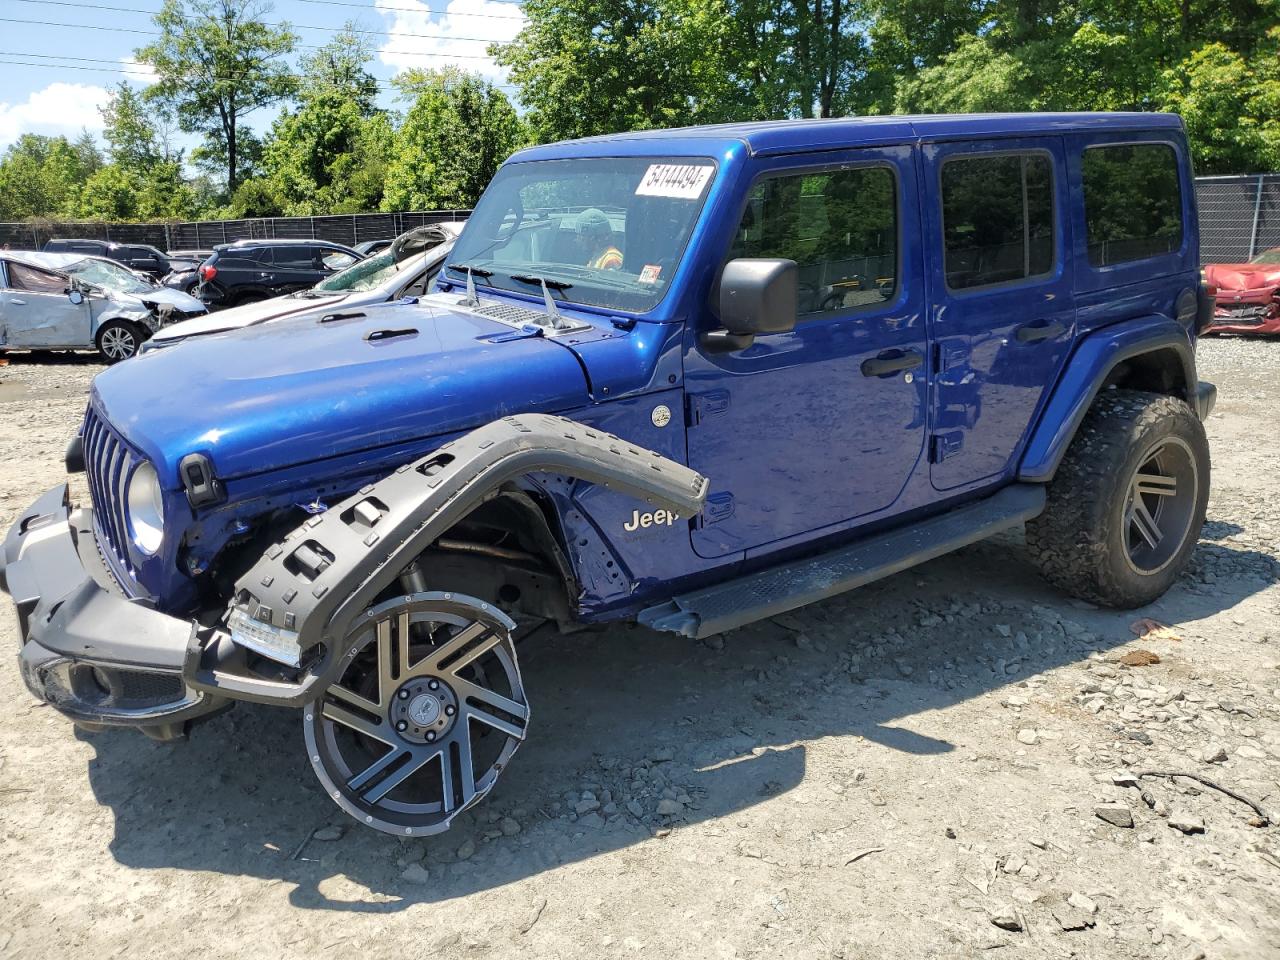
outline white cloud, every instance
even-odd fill
[[[32,92],[25,101],[20,103],[0,102],[0,147],[6,146],[25,133],[75,136],[84,128],[96,133],[104,127],[100,109],[109,99],[109,91],[102,86],[55,82],[40,90]]]
[[[126,78],[131,84],[145,86],[149,86],[157,81],[158,77],[153,66],[149,64],[141,63],[132,57],[125,57],[120,60]]]
[[[518,5],[490,0],[452,0],[442,9],[443,0],[430,0],[429,4],[417,0],[375,0],[375,6],[388,22],[387,30],[392,35],[379,51],[380,61],[398,70],[453,65],[461,69],[478,73],[494,83],[506,83],[506,72],[487,55],[487,44],[508,42],[514,38],[524,24]],[[466,14],[483,14],[487,16],[470,16]]]

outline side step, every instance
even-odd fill
[[[672,600],[642,610],[636,619],[652,629],[673,632],[697,639],[716,634],[817,601],[894,574],[1020,524],[1038,515],[1044,508],[1046,494],[1043,485],[1019,484],[1007,487],[995,495],[907,527],[892,530],[819,555],[770,568],[708,588],[676,596]]]

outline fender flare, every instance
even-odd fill
[[[278,543],[271,546],[237,583],[221,627],[194,632],[183,671],[192,686],[239,698],[297,707],[310,701],[340,676],[349,650],[345,644],[357,620],[409,562],[508,481],[531,472],[554,473],[592,482],[692,517],[705,503],[709,480],[688,467],[599,430],[555,415],[527,414],[497,420],[443,445],[426,457],[404,465],[321,514],[309,518]],[[281,649],[301,654],[296,679],[273,679],[230,665],[240,646],[260,652],[269,647],[279,662]]]
[[[1017,478],[1021,482],[1047,482],[1051,480],[1086,414],[1116,365],[1135,357],[1161,350],[1171,349],[1178,358],[1186,391],[1182,397],[1199,413],[1196,402],[1197,378],[1193,343],[1187,328],[1167,317],[1155,315],[1096,331],[1082,338],[1066,363],[1065,370],[1044,408],[1022,456]]]

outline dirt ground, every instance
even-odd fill
[[[404,842],[350,826],[317,786],[303,755],[300,717],[287,711],[243,706],[197,729],[186,744],[158,745],[132,733],[82,734],[26,694],[9,654],[0,676],[0,957],[453,957],[925,958],[929,957],[1280,958],[1280,828],[1251,826],[1248,806],[1189,780],[1148,779],[1129,787],[1126,769],[1198,772],[1280,814],[1280,464],[1280,343],[1220,339],[1202,345],[1201,376],[1219,383],[1220,401],[1208,424],[1215,464],[1208,522],[1189,574],[1161,601],[1139,612],[1111,613],[1066,599],[1036,578],[1018,535],[985,543],[862,590],[699,645],[635,628],[546,640],[524,648],[524,674],[534,711],[530,737],[487,803],[435,840]],[[0,373],[0,524],[63,476],[62,454],[97,366],[87,360],[14,358]],[[0,648],[16,648],[14,616],[0,614]],[[1132,627],[1143,616],[1168,626],[1139,639]],[[1117,661],[1142,649],[1160,662],[1131,667]]]

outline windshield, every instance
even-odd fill
[[[657,158],[648,157],[556,160],[509,164],[501,168],[478,203],[449,261],[476,268],[476,281],[509,290],[537,293],[538,287],[514,278],[543,278],[556,287],[556,299],[635,312],[648,311],[661,300],[680,261],[716,169],[710,158]],[[450,268],[449,277],[465,282],[465,271]]]
[[[145,294],[153,291],[155,287],[125,268],[105,261],[86,259],[72,264],[64,269],[67,274],[85,283],[114,292],[128,294]]]
[[[374,290],[390,277],[397,273],[397,265],[390,253],[382,253],[357,262],[343,270],[317,283],[312,289],[316,291],[331,292],[362,292]]]
[[[1263,265],[1280,265],[1280,248],[1275,248],[1264,252],[1255,257],[1251,262],[1252,264]]]

